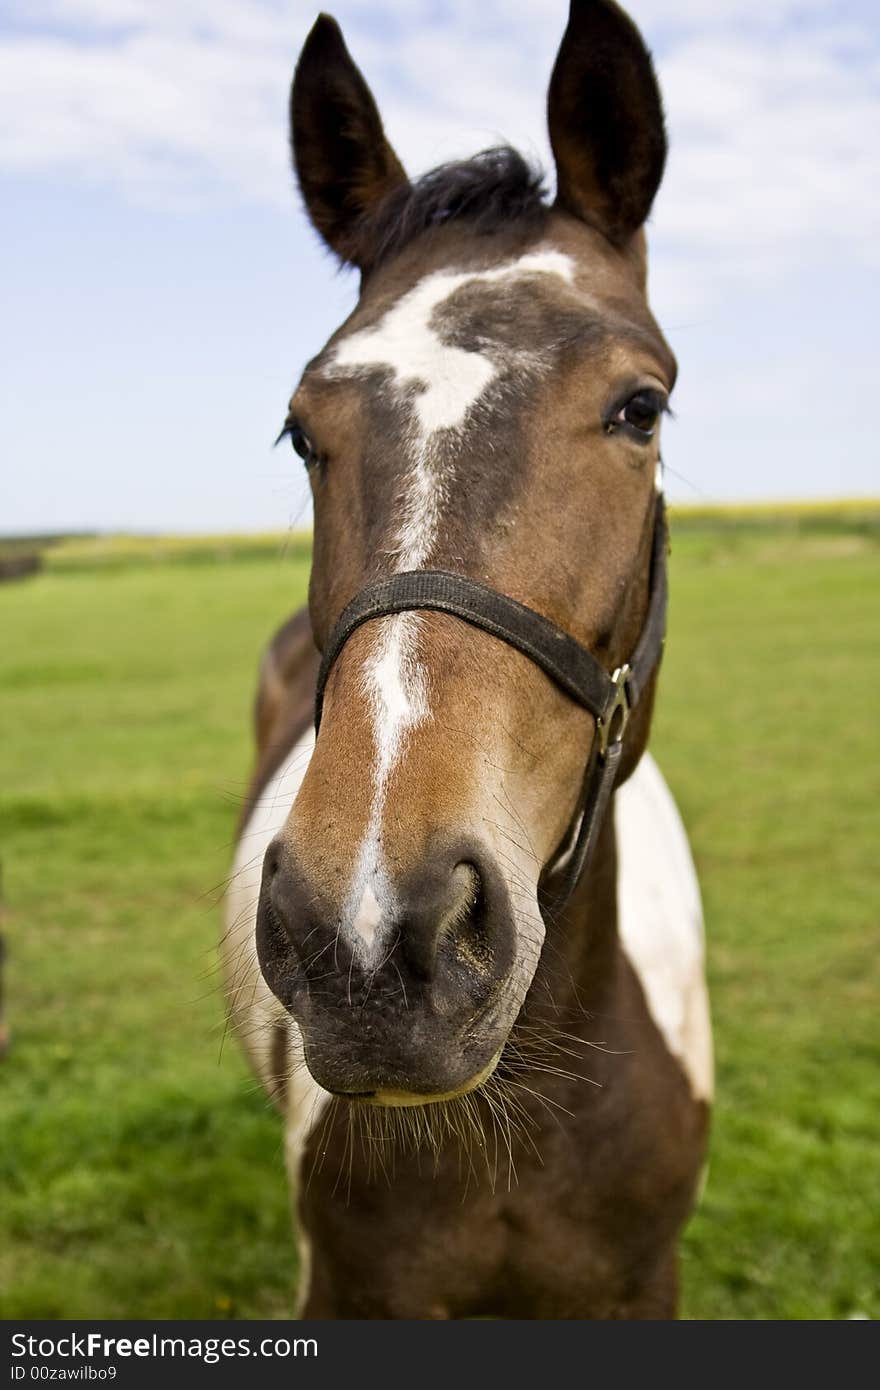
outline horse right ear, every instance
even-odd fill
[[[662,177],[667,150],[661,98],[651,59],[636,26],[614,0],[571,0],[569,20],[551,78],[548,97],[549,134],[557,168],[558,206],[594,226],[620,247],[627,244],[645,222]]]
[[[330,248],[344,261],[366,268],[370,259],[362,231],[365,219],[391,191],[407,183],[406,173],[385,136],[376,103],[360,71],[351,58],[338,25],[332,17],[321,14],[310,31],[297,64],[290,99],[291,138],[294,167],[310,220]]]

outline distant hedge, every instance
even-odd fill
[[[251,534],[199,535],[104,535],[46,536],[0,539],[0,580],[33,573],[44,564],[48,571],[63,572],[175,563],[219,564],[276,558],[309,559],[313,538],[308,530]],[[669,510],[675,532],[680,535],[724,532],[729,535],[782,531],[789,534],[858,535],[880,541],[880,498],[792,503],[710,504],[673,504]]]

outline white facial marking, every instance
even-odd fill
[[[445,481],[436,445],[443,431],[464,429],[468,413],[502,372],[503,364],[488,355],[443,343],[434,326],[435,311],[463,286],[473,284],[504,284],[526,276],[554,275],[571,284],[575,266],[570,256],[548,247],[486,271],[436,271],[424,277],[387,311],[379,323],[342,340],[327,371],[336,376],[380,367],[391,372],[391,388],[399,395],[411,394],[410,468],[401,503],[401,520],[390,547],[397,572],[425,567],[435,543],[445,498]],[[393,910],[393,895],[382,864],[380,835],[387,784],[407,733],[429,716],[424,674],[415,652],[420,620],[409,613],[375,623],[377,645],[363,672],[363,691],[372,708],[377,752],[370,822],[358,859],[346,914],[365,950],[378,950],[377,934],[380,921]],[[527,346],[521,356],[534,360]]]
[[[687,837],[668,787],[651,755],[644,754],[631,778],[615,793],[615,822],[618,851],[618,893],[619,933],[622,946],[641,983],[650,1013],[672,1054],[680,1061],[696,1099],[710,1099],[713,1091],[713,1061],[710,1019],[704,969],[704,934],[699,888]]]
[[[378,325],[361,331],[344,340],[336,352],[332,371],[370,367],[390,368],[397,388],[420,388],[413,402],[420,434],[425,438],[438,430],[461,427],[469,408],[476,402],[499,372],[490,357],[443,343],[432,326],[433,312],[463,285],[475,283],[495,283],[526,275],[555,274],[570,282],[573,276],[573,261],[561,252],[549,250],[525,255],[514,261],[488,271],[434,272],[423,278],[388,311]]]
[[[429,715],[423,672],[415,656],[415,640],[420,620],[412,613],[379,620],[377,643],[362,673],[362,688],[372,712],[377,754],[373,775],[373,793],[369,824],[359,855],[345,915],[355,929],[357,939],[369,954],[375,946],[378,927],[393,902],[393,895],[383,867],[381,849],[381,827],[387,783],[407,731],[423,721]],[[376,905],[368,917],[372,924],[365,932],[362,915],[365,903]]]
[[[376,931],[381,919],[382,911],[371,883],[367,882],[352,923],[353,930],[359,934],[368,948],[372,946]]]

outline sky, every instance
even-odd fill
[[[318,9],[312,0],[0,0],[0,346],[0,532],[277,530],[310,522],[307,488],[293,452],[271,448],[300,370],[355,303],[357,276],[340,271],[305,220],[289,168],[286,105],[296,55]],[[629,7],[653,52],[666,104],[670,141],[668,171],[649,224],[651,305],[680,362],[674,420],[663,422],[667,488],[672,500],[694,502],[878,495],[877,414],[880,243],[880,5],[866,0],[634,0]],[[327,0],[376,96],[389,137],[411,175],[505,140],[552,169],[543,115],[547,82],[567,16],[564,0]]]

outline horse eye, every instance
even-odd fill
[[[302,428],[298,424],[294,423],[288,427],[288,433],[294,450],[307,465],[313,463],[316,459],[314,447],[311,440]]]
[[[665,407],[665,399],[658,391],[645,389],[634,394],[608,422],[609,431],[622,427],[633,437],[642,442],[650,440],[654,435],[659,417]]]

